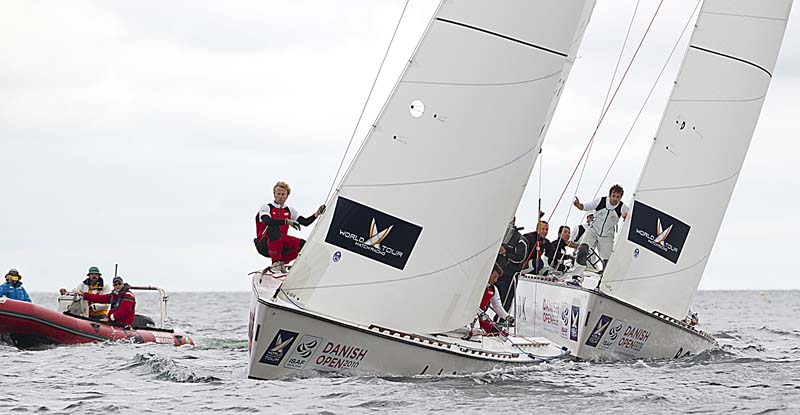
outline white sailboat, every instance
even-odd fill
[[[541,336],[566,347],[578,358],[593,360],[678,357],[707,350],[716,343],[710,336],[682,323],[697,289],[741,169],[770,83],[792,4],[792,0],[705,0],[674,88],[633,197],[631,214],[619,233],[613,253],[599,283],[597,279],[587,279],[582,287],[572,287],[527,276],[520,279],[516,300],[521,313],[518,323],[520,334]]]
[[[465,340],[456,331],[474,320],[509,219],[514,215],[531,172],[593,8],[595,0],[506,0],[501,5],[480,0],[450,0],[440,3],[411,59],[350,167],[284,282],[269,275],[255,275],[251,300],[250,358],[248,376],[267,380],[308,370],[358,372],[401,375],[460,373],[489,369],[502,364],[529,364],[565,354],[562,348],[542,339],[526,337],[481,337]]]

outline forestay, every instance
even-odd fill
[[[635,193],[631,215],[623,227],[603,279],[603,291],[649,311],[658,311],[679,319],[685,316],[698,286],[737,180],[763,104],[783,37],[792,0],[705,0],[684,61]]]
[[[373,324],[404,330],[427,333],[448,331],[470,322],[474,317],[507,224],[515,212],[537,156],[545,133],[595,1],[521,0],[493,1],[446,1],[439,7],[411,60],[354,161],[282,288],[289,298],[308,309],[362,324]]]

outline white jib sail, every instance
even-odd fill
[[[649,311],[658,311],[678,319],[685,317],[697,289],[741,169],[768,89],[792,4],[792,0],[706,0],[703,5],[675,86],[634,195],[631,215],[623,227],[603,279],[601,290]]]
[[[445,0],[432,20],[413,57],[374,126],[284,284],[283,289],[289,298],[306,308],[357,323],[378,325],[404,330],[427,333],[448,331],[473,320],[508,222],[514,214],[537,157],[542,140],[593,7],[594,0],[508,0],[501,3],[474,0]]]

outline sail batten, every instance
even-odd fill
[[[580,34],[593,9],[594,0],[506,0],[501,5],[477,0],[447,0],[439,7],[409,63],[329,204],[328,212],[321,217],[282,287],[283,295],[311,310],[360,324],[372,324],[419,333],[445,332],[469,323],[474,318],[507,224],[515,212],[538,155],[547,126],[580,43]],[[385,238],[378,244],[370,236],[385,231]]]
[[[706,0],[703,4],[687,52],[633,197],[631,214],[623,226],[603,278],[601,289],[608,294],[649,311],[657,311],[679,319],[685,316],[698,287],[720,228],[753,135],[772,76],[792,4],[792,0]],[[669,235],[659,238],[659,230],[675,225]]]

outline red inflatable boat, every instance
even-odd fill
[[[137,321],[131,329],[117,327],[101,322],[93,321],[87,318],[59,312],[36,304],[0,297],[0,336],[6,341],[21,349],[37,348],[49,345],[112,341],[124,340],[139,343],[151,342],[179,346],[187,344],[194,344],[189,336],[175,333],[173,330],[153,327],[151,319],[137,315]],[[145,287],[162,292],[162,328],[165,313],[166,297],[162,290],[151,287]]]

